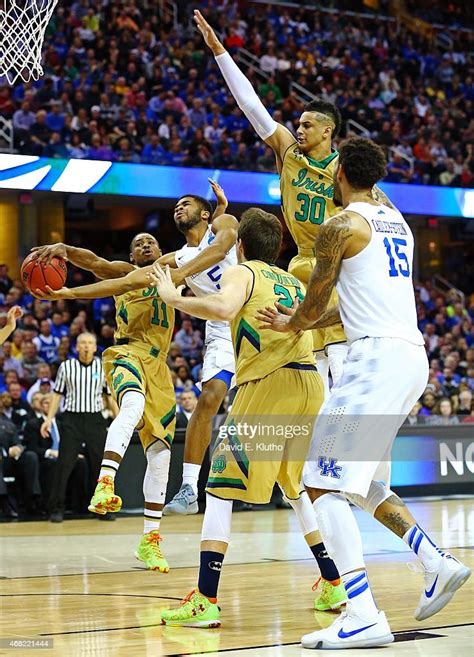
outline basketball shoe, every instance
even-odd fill
[[[145,563],[147,569],[167,573],[169,572],[169,565],[166,559],[161,552],[160,543],[162,539],[158,531],[153,530],[143,535],[135,553],[135,557],[139,560]]]
[[[88,507],[89,511],[102,515],[106,514],[108,512],[119,512],[122,506],[122,499],[114,493],[114,481],[112,477],[108,476],[104,476],[99,479],[93,496]]]
[[[163,515],[171,515],[175,514],[184,515],[188,515],[197,514],[199,510],[197,499],[197,495],[193,491],[192,487],[188,484],[183,484],[180,489],[169,503],[163,508]]]
[[[418,606],[415,612],[415,619],[419,621],[425,620],[437,613],[449,603],[454,594],[467,580],[471,576],[471,571],[449,553],[442,553],[442,557],[438,568],[434,571],[425,571],[425,579],[424,588],[421,595]]]
[[[170,626],[200,627],[209,628],[220,627],[220,610],[216,603],[212,603],[208,598],[195,589],[188,594],[181,602],[177,608],[164,610],[161,615],[162,624]]]
[[[328,627],[303,636],[300,643],[305,648],[324,650],[332,650],[380,646],[392,643],[394,639],[384,613],[380,611],[371,619],[367,619],[360,616],[348,604],[345,611]]]
[[[325,611],[338,609],[338,608],[347,603],[347,594],[342,579],[337,586],[322,578],[319,578],[311,590],[316,591],[321,581],[322,582],[320,595],[314,600],[314,609],[320,611]]]

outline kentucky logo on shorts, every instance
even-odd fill
[[[212,463],[212,472],[215,473],[221,473],[225,470],[226,466],[226,459],[224,455],[221,455],[214,459]]]
[[[333,458],[327,459],[323,456],[318,459],[318,466],[321,471],[321,476],[329,476],[340,479],[342,476],[338,473],[342,470],[342,466],[336,466],[337,460]]]

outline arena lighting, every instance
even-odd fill
[[[216,179],[224,188],[230,202],[259,205],[280,205],[279,181],[276,174],[134,164],[89,160],[64,160],[22,155],[0,154],[0,189],[38,190],[56,192],[121,195],[125,196],[176,199],[186,190],[192,190],[213,200],[213,194],[208,182],[209,177]],[[474,218],[474,189],[448,188],[434,186],[382,183],[381,187],[401,212],[412,214]]]

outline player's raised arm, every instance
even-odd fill
[[[277,157],[282,160],[286,149],[297,140],[286,127],[274,121],[254,90],[251,84],[225,49],[212,28],[204,18],[199,10],[194,10],[194,19],[200,32],[203,36],[205,42],[212,52],[226,82],[239,107],[252,125],[259,136],[263,140],[273,149]]]
[[[23,315],[23,311],[20,306],[12,306],[8,311],[6,324],[0,331],[0,346],[5,341],[16,328],[16,323],[17,319]]]
[[[97,277],[101,279],[110,279],[124,276],[128,273],[133,270],[133,266],[129,263],[122,261],[109,261],[98,256],[88,249],[70,246],[63,243],[57,243],[33,248],[31,250],[37,259],[44,264],[49,264],[53,257],[61,257],[80,268],[90,271]]]
[[[209,177],[209,181],[217,202],[216,207],[212,216],[213,220],[225,213],[228,206],[228,200],[225,193],[224,189],[218,184],[218,182],[210,178]]]
[[[249,295],[253,281],[252,272],[247,268],[235,265],[225,271],[220,282],[221,288],[219,293],[201,297],[181,297],[182,286],[177,290],[172,281],[169,268],[163,269],[159,266],[155,266],[149,277],[151,284],[156,285],[161,299],[167,304],[195,317],[210,320],[230,321],[234,318],[245,303]]]

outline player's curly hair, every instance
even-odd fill
[[[354,137],[346,140],[339,145],[339,163],[343,170],[349,184],[356,189],[370,189],[380,180],[386,176],[386,168],[387,162],[385,154],[382,148],[371,140],[363,137]]]
[[[241,239],[245,256],[247,260],[259,260],[271,264],[275,262],[279,255],[281,249],[282,239],[282,227],[280,222],[276,216],[259,208],[251,207],[242,214],[238,230],[238,238]]]
[[[328,116],[334,124],[332,136],[334,138],[338,135],[341,127],[342,121],[341,115],[339,110],[333,103],[319,99],[315,99],[304,105],[304,112],[316,112]]]

